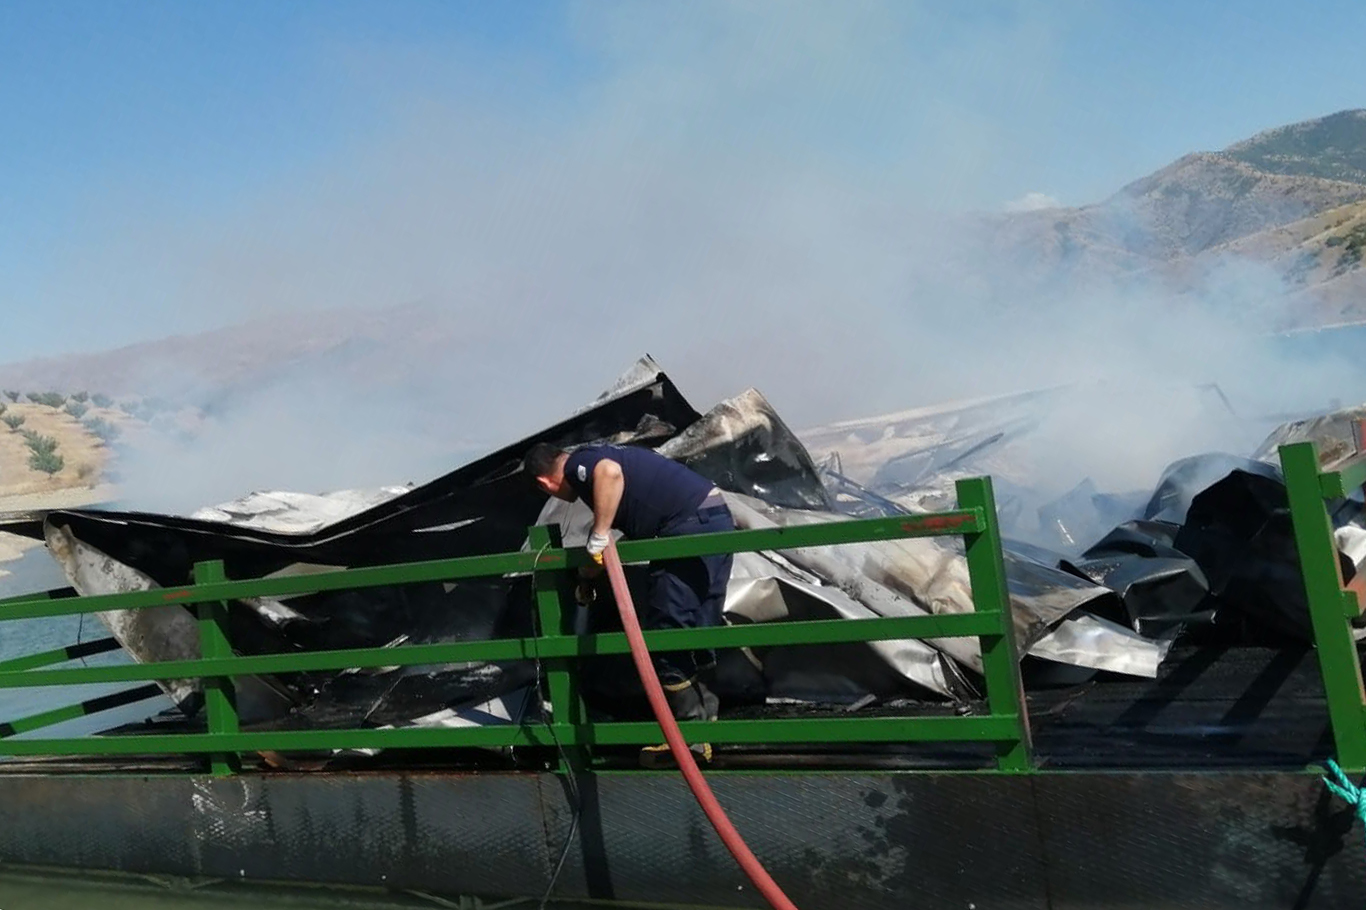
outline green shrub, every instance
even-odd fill
[[[74,401],[68,403],[64,409],[66,413],[78,420],[82,418],[87,413],[89,409],[87,405]]]
[[[109,396],[102,393],[95,393],[91,395],[91,400],[94,405],[101,408],[110,408],[114,403],[113,399]]]
[[[82,421],[83,426],[96,436],[106,443],[113,443],[119,436],[120,432],[118,427],[111,422],[97,417],[91,417]]]
[[[11,402],[17,402],[21,393],[19,391],[5,390],[4,395],[8,397]]]
[[[51,454],[55,452],[58,447],[58,442],[55,438],[41,435],[35,432],[29,431],[24,432],[27,447],[35,454]]]
[[[0,415],[3,415],[7,409],[7,407],[2,403],[0,403]]]
[[[27,397],[31,402],[48,406],[57,409],[61,409],[66,402],[66,397],[60,393],[53,391],[52,392],[36,393],[28,393]]]
[[[20,415],[11,414],[0,418],[9,427],[11,431],[18,430],[19,427],[23,425],[25,421],[25,417]]]
[[[62,470],[65,465],[64,458],[53,451],[45,452],[34,451],[30,456],[28,462],[29,467],[33,470],[45,473],[51,476]]]
[[[1338,276],[1362,263],[1363,253],[1366,248],[1366,223],[1360,223],[1345,233],[1329,238],[1326,245],[1332,247],[1342,247],[1342,251],[1334,268],[1333,275]]]
[[[70,398],[75,402],[83,404],[89,400],[90,396],[87,391],[82,390],[73,394]]]

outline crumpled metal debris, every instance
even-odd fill
[[[1145,647],[1158,647],[1186,628],[1217,644],[1309,642],[1308,618],[1279,468],[1277,446],[1290,442],[1314,440],[1325,468],[1362,447],[1360,421],[1366,417],[1366,405],[1284,423],[1248,456],[1212,452],[1179,459],[1163,472],[1151,494],[1101,491],[1086,480],[1063,496],[1044,502],[1029,488],[1024,445],[1034,420],[1043,419],[1062,391],[1046,391],[935,407],[836,424],[802,434],[822,460],[822,472],[840,510],[861,514],[885,514],[889,508],[934,509],[952,507],[952,483],[965,473],[991,473],[995,482],[1004,535],[1024,538],[1005,541],[1008,566],[1013,552],[1103,586],[1106,594],[1078,612],[1114,627],[1128,627]],[[1346,579],[1352,579],[1366,554],[1361,495],[1330,506]],[[1089,662],[1092,655],[1137,654],[1139,649],[1100,647],[1054,655],[1075,664]],[[1070,617],[1052,635],[1062,636]]]
[[[524,546],[529,524],[561,520],[568,544],[575,542],[575,518],[535,490],[520,473],[520,457],[536,441],[568,446],[597,442],[641,444],[683,461],[724,488],[741,527],[838,520],[858,514],[893,514],[916,508],[904,495],[884,496],[815,466],[805,446],[757,391],[750,390],[700,416],[653,361],[644,358],[595,402],[553,426],[421,486],[314,497],[274,493],[259,494],[188,517],[57,509],[41,517],[45,536],[74,542],[110,565],[109,572],[83,570],[72,546],[55,553],[82,594],[117,590],[131,578],[144,586],[183,584],[198,560],[223,559],[230,577],[256,577],[505,551]],[[374,647],[531,634],[533,597],[528,577],[397,586],[235,603],[230,613],[234,647],[244,655],[295,649]],[[731,622],[959,612],[973,608],[960,541],[905,540],[738,557],[726,611]],[[302,724],[493,722],[516,715],[535,669],[524,662],[300,674],[257,681],[272,698]],[[981,663],[975,639],[946,639],[834,647],[753,649],[742,657],[759,697],[824,698],[903,695],[912,690],[959,699],[973,693]],[[1007,575],[1021,646],[1034,659],[1153,676],[1167,646],[1114,621],[1123,615],[1115,591],[1058,568],[1057,560],[1007,546]],[[181,607],[145,612],[145,629],[110,613],[111,627],[138,660],[198,654],[193,622]],[[985,402],[967,443],[931,446],[914,476],[942,485],[991,445],[1028,423],[1013,418],[993,430]],[[180,704],[193,708],[193,690],[174,688]],[[902,459],[898,483],[905,485],[913,459]]]
[[[1145,637],[1159,639],[1172,636],[1196,616],[1210,591],[1209,583],[1195,559],[1173,546],[1179,526],[1156,521],[1130,521],[1117,527],[1075,561],[1063,561],[1063,567],[1115,592],[1124,606],[1126,625]]]

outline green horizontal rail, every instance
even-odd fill
[[[159,686],[152,684],[96,697],[71,705],[38,713],[12,721],[0,724],[0,738],[10,737],[141,701],[163,697],[164,693]]]
[[[700,534],[684,537],[618,542],[618,552],[624,563],[721,554],[753,550],[781,550],[911,538],[936,537],[980,533],[986,525],[981,508],[973,508],[924,514],[843,521],[826,521],[804,525]]]
[[[202,602],[277,596],[292,596],[329,591],[492,576],[541,570],[567,568],[564,550],[553,550],[539,554],[525,553],[501,554],[389,565],[380,567],[348,569],[316,574],[213,583],[116,594],[92,595],[73,599],[12,601],[0,606],[0,620],[43,617],[173,605],[190,605]]]
[[[0,662],[0,673],[22,671],[118,650],[122,647],[116,638],[110,637],[89,642],[70,645],[65,647],[6,660]]]
[[[58,754],[115,755],[231,753],[265,751],[329,751],[339,749],[548,747],[576,745],[643,745],[662,742],[662,732],[655,722],[633,722],[584,725],[508,725],[461,728],[405,728],[252,732],[192,735],[160,734],[53,739],[0,740],[0,755],[34,756]],[[989,715],[966,717],[772,719],[760,722],[737,720],[679,722],[680,731],[689,742],[705,741],[715,744],[780,744],[822,742],[934,742],[943,741],[1002,742],[1016,738],[1016,718]]]
[[[1366,456],[1358,455],[1331,471],[1321,473],[1319,479],[1322,495],[1327,498],[1338,499],[1347,497],[1354,491],[1366,484]]]
[[[0,599],[0,607],[10,603],[15,603],[44,600],[67,599],[79,596],[73,588],[67,587],[40,592],[36,592]]]
[[[365,668],[628,654],[630,647],[624,632],[581,636],[549,636],[538,639],[503,639],[379,648],[293,653],[16,672],[0,672],[0,689],[191,678],[201,676],[219,677]],[[975,613],[847,620],[824,620],[686,629],[655,630],[644,633],[648,647],[657,652],[707,648],[831,644],[907,638],[939,638],[1000,635],[1000,613]]]
[[[123,593],[58,599],[34,598],[0,603],[0,620],[44,617],[264,597],[298,596],[328,591],[473,578],[572,568],[589,563],[583,547],[469,557],[340,570],[304,575],[210,583]],[[980,508],[920,515],[821,523],[802,526],[738,531],[620,543],[619,552],[626,563],[746,551],[791,549],[917,537],[978,533],[984,523]]]

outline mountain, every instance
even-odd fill
[[[292,365],[350,361],[346,370],[356,376],[385,374],[383,357],[369,361],[362,353],[396,342],[416,325],[430,325],[431,314],[416,312],[412,306],[377,310],[332,309],[323,314],[308,312],[286,314],[187,336],[171,336],[98,352],[71,354],[0,365],[0,387],[28,390],[98,391],[118,397],[155,394],[170,397],[175,390],[195,399],[228,387],[275,380]]]
[[[1361,184],[1366,182],[1366,110],[1353,110],[1265,131],[1225,149],[1225,155],[1254,167],[1264,173],[1310,177]]]
[[[1191,153],[1156,172],[1131,183],[1101,202],[1080,207],[1048,209],[989,217],[984,221],[985,242],[1024,276],[1037,282],[1121,281],[1138,276],[1155,279],[1181,291],[1212,268],[1235,257],[1269,265],[1288,293],[1286,325],[1309,325],[1366,319],[1366,274],[1361,271],[1362,249],[1366,242],[1366,110],[1352,110],[1263,132],[1220,151]]]

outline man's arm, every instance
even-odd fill
[[[587,551],[596,563],[579,568],[581,578],[592,578],[602,571],[602,555],[610,541],[611,526],[619,506],[624,488],[624,477],[619,463],[604,457],[595,464],[593,474],[593,504],[594,520],[587,543]]]
[[[594,466],[593,477],[593,486],[594,500],[592,504],[594,515],[592,534],[606,536],[610,534],[612,523],[615,518],[624,490],[624,476],[619,463],[611,459],[603,458]]]

